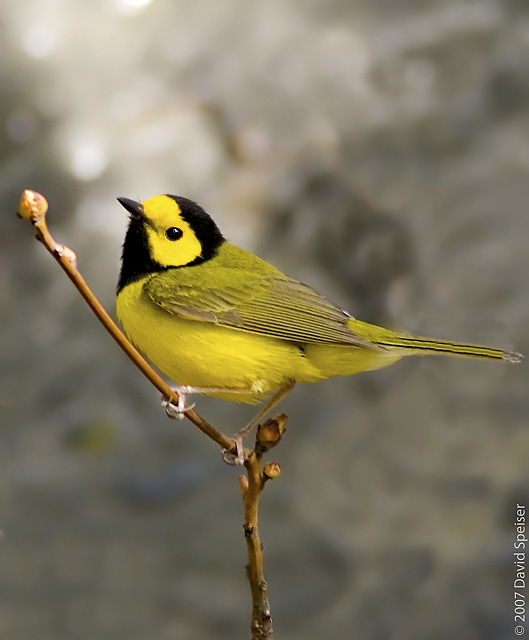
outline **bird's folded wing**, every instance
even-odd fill
[[[320,343],[349,345],[377,349],[376,345],[355,334],[347,326],[350,316],[313,289],[278,272],[264,274],[223,267],[208,268],[203,264],[199,268],[175,268],[160,273],[149,280],[144,289],[151,300],[169,313],[191,320],[216,323],[220,325],[282,339],[303,343]]]

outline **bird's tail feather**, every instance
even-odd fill
[[[518,353],[490,347],[422,337],[393,331],[365,323],[354,319],[349,325],[352,330],[363,338],[372,342],[378,346],[392,350],[405,351],[402,355],[420,355],[433,354],[463,356],[487,359],[502,360],[512,363],[519,363],[523,356]]]
[[[424,353],[433,354],[462,356],[489,359],[502,360],[514,363],[520,362],[522,357],[519,353],[506,351],[496,348],[485,346],[419,337],[411,336],[404,334],[395,334],[395,339],[384,338],[376,342],[377,344],[384,347],[409,349],[419,355]]]

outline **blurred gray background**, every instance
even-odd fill
[[[81,271],[107,308],[112,310],[126,217],[115,196],[144,199],[167,191],[196,199],[212,214],[228,238],[320,290],[357,317],[426,335],[484,343],[529,353],[529,215],[529,8],[525,0],[381,0],[280,2],[132,0],[3,0],[0,10],[0,123],[1,148],[0,357],[0,637],[11,640],[242,639],[249,637],[250,604],[237,470],[223,464],[215,446],[187,422],[169,422],[159,407],[159,396],[112,343],[66,278],[15,213],[22,189],[40,190],[50,201],[49,225],[55,238],[76,250]],[[516,503],[529,505],[528,366],[428,357],[402,362],[384,370],[297,388],[281,408],[290,416],[288,435],[270,457],[282,464],[283,476],[266,487],[261,512],[267,578],[277,638],[504,640],[513,637],[513,546]],[[252,408],[199,398],[198,411],[228,433],[236,430],[251,416]]]

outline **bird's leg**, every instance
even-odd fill
[[[170,388],[174,391],[176,391],[179,397],[178,402],[176,405],[163,397],[161,403],[163,408],[168,416],[173,419],[182,419],[186,412],[194,408],[195,404],[188,406],[186,404],[186,399],[188,395],[197,394],[222,393],[244,394],[253,395],[257,392],[253,389],[247,388],[230,389],[218,387],[196,387],[184,385],[180,385]]]
[[[234,454],[226,449],[222,451],[223,458],[226,463],[233,465],[243,465],[245,461],[243,444],[245,439],[255,426],[256,427],[267,413],[273,409],[294,387],[296,381],[292,380],[278,390],[278,391],[254,417],[245,427],[235,434],[232,438],[236,445],[236,453]],[[178,386],[171,388],[178,393],[179,399],[176,405],[162,397],[162,406],[166,412],[167,416],[174,419],[182,419],[187,411],[191,410],[196,405],[186,406],[186,397],[191,394],[219,393],[254,394],[256,393],[254,389],[233,389],[206,387]]]
[[[293,388],[295,384],[295,380],[290,380],[287,384],[280,388],[278,391],[258,413],[254,417],[246,426],[233,436],[233,440],[240,440],[241,444],[254,427],[256,427],[268,412],[272,410]]]
[[[243,444],[245,439],[254,427],[256,427],[268,412],[272,410],[294,387],[296,381],[292,380],[279,389],[279,390],[245,427],[231,437],[236,442],[236,455],[227,450],[222,450],[222,455],[225,462],[232,465],[242,465],[245,463],[244,452],[244,448]]]

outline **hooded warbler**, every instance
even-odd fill
[[[406,356],[432,354],[455,355],[517,362],[520,355],[494,348],[426,338],[390,330],[355,319],[310,287],[288,276],[251,253],[229,243],[210,216],[195,202],[180,196],[160,195],[141,203],[127,198],[117,198],[131,216],[124,243],[116,300],[117,316],[131,342],[167,376],[178,383],[181,402],[178,409],[185,412],[185,396],[191,393],[203,393],[238,402],[257,403],[271,392],[290,389],[296,382],[316,382],[330,377],[350,375],[387,366]]]

